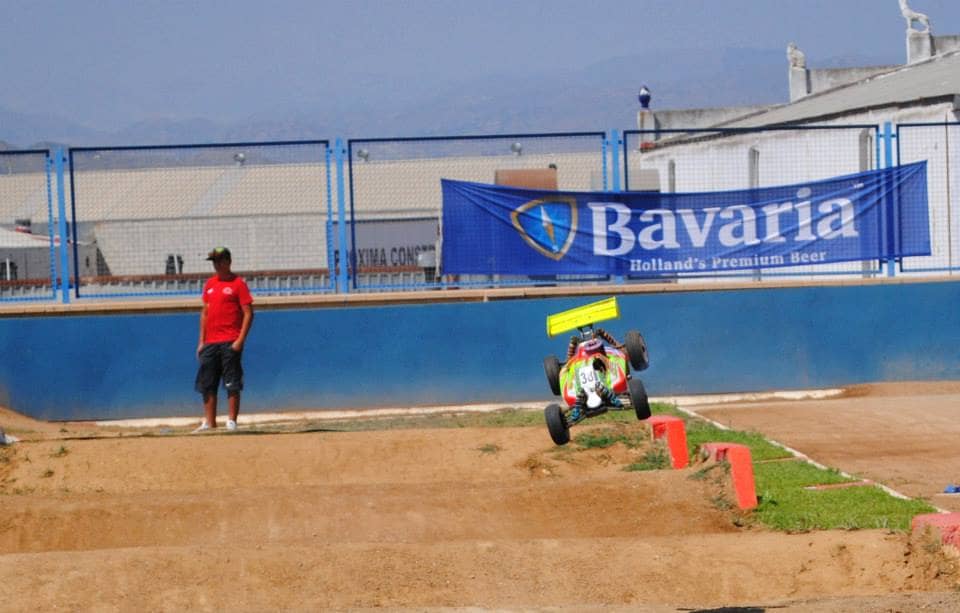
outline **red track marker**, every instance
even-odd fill
[[[917,515],[912,519],[911,526],[913,533],[924,530],[929,525],[935,532],[939,532],[942,544],[945,544],[960,548],[960,513],[955,512],[953,513],[938,513]]]
[[[678,469],[687,467],[689,463],[689,456],[684,421],[677,417],[666,415],[657,415],[649,417],[647,421],[651,426],[652,436],[655,440],[666,437],[673,468]]]
[[[754,474],[751,456],[749,448],[745,445],[732,443],[705,443],[701,448],[703,452],[707,453],[709,458],[718,462],[727,461],[731,468],[731,476],[739,508],[746,510],[756,508],[758,504],[756,496]]]

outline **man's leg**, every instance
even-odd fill
[[[242,353],[233,351],[230,345],[226,344],[222,353],[223,384],[227,391],[228,400],[229,420],[227,425],[230,430],[236,429],[236,422],[240,406],[240,393],[243,388],[243,382]]]
[[[240,403],[240,391],[228,393],[229,413],[229,419],[234,422],[236,422],[239,413]]]
[[[203,401],[204,399],[204,407],[205,423],[211,428],[217,428],[216,418],[218,397],[216,392],[210,393],[209,392],[204,394]]]
[[[210,428],[216,427],[217,396],[217,389],[221,373],[220,360],[215,345],[206,345],[201,351],[199,356],[200,362],[195,383],[195,388],[202,396],[204,408],[204,423]]]

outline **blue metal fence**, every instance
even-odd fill
[[[328,238],[332,215],[329,141],[286,141],[105,148],[74,148],[70,149],[71,232],[74,242],[72,272],[77,297],[126,297],[197,294],[212,270],[204,255],[215,245],[227,245],[233,253],[234,269],[245,277],[254,293],[313,293],[334,291]]]
[[[898,164],[927,160],[930,230],[933,249],[931,256],[906,258],[901,264],[902,272],[915,274],[948,273],[960,269],[960,193],[960,123],[943,123],[923,124],[898,124],[895,135]]]
[[[517,284],[556,283],[557,279],[484,275],[452,277],[440,270],[441,178],[479,182],[573,190],[602,190],[607,188],[607,140],[604,132],[571,133],[378,139],[355,139],[348,141],[349,211],[348,218],[349,266],[351,289],[358,291],[382,291],[450,287],[493,286]]]
[[[781,126],[743,129],[671,129],[405,138],[299,141],[153,146],[71,148],[60,173],[58,156],[46,150],[0,152],[0,266],[0,301],[69,299],[64,279],[76,298],[194,295],[211,272],[203,255],[217,243],[233,248],[235,268],[247,277],[253,291],[260,294],[314,293],[547,284],[704,281],[729,276],[755,279],[830,276],[867,277],[898,274],[937,275],[960,269],[960,167],[960,123],[878,125]],[[702,275],[608,277],[448,276],[440,267],[441,178],[570,190],[692,192],[750,188],[810,181],[918,160],[927,160],[932,254],[895,263],[874,261]],[[69,179],[68,215],[58,216],[55,183]],[[69,237],[69,252],[58,250],[60,233]]]
[[[59,240],[54,231],[52,171],[52,158],[49,150],[19,150],[15,151],[0,151],[0,301],[26,301],[49,300],[55,298],[57,282],[55,244]]]

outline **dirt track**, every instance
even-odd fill
[[[112,433],[84,424],[38,424],[0,409],[0,423],[25,440],[0,452],[0,610],[238,610],[473,607],[479,608],[668,611],[725,606],[782,607],[786,610],[956,610],[960,605],[950,562],[898,533],[875,531],[780,534],[734,524],[735,515],[715,505],[716,484],[690,479],[691,471],[623,472],[622,467],[635,459],[638,451],[617,447],[601,450],[555,450],[543,428],[481,428],[284,434],[75,438]],[[805,404],[794,402],[790,411],[776,407],[777,422],[809,420]],[[713,407],[700,412],[731,411],[742,428],[750,409]],[[873,451],[875,479],[891,462]],[[828,446],[809,451],[795,441],[774,436],[815,456]],[[752,405],[762,415],[767,402]]]

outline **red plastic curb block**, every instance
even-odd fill
[[[689,456],[684,421],[680,418],[667,415],[656,415],[646,420],[651,426],[652,435],[654,439],[666,438],[671,457],[672,468],[679,469],[687,467],[689,463]]]
[[[960,513],[955,512],[953,513],[938,513],[918,515],[913,518],[911,523],[911,527],[913,534],[923,530],[928,526],[940,533],[941,540],[942,544],[951,545],[960,549]]]
[[[751,455],[748,447],[742,444],[728,443],[705,443],[701,448],[702,452],[706,453],[709,459],[719,462],[725,461],[729,463],[731,468],[731,476],[739,508],[746,510],[755,508],[759,505],[756,496],[754,474]]]

